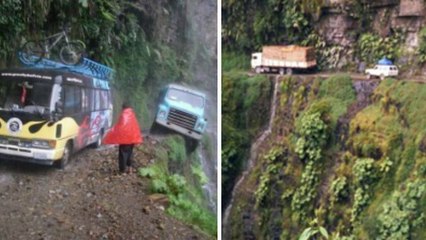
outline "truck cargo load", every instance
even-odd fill
[[[278,72],[281,74],[285,73],[290,74],[293,72],[293,69],[305,69],[312,68],[316,66],[316,62],[315,49],[312,47],[303,47],[295,45],[283,46],[277,46],[264,46],[261,53],[252,53],[252,59],[251,64],[253,69],[258,73],[265,72]]]

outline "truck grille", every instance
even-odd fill
[[[171,107],[167,118],[168,122],[172,123],[189,130],[193,130],[195,126],[197,119],[197,117],[196,116],[179,110],[172,108]]]

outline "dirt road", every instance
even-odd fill
[[[314,73],[298,73],[290,75],[292,76],[315,77],[325,78],[329,78],[329,77],[341,74],[348,74],[354,81],[358,81],[363,80],[368,81],[371,79],[368,79],[366,75],[362,73],[346,72],[316,72]],[[426,76],[421,75],[409,76],[403,75],[399,75],[396,79],[407,82],[414,82],[419,83],[426,84]],[[247,73],[248,76],[254,76],[257,74],[249,70]],[[274,74],[269,73],[263,75],[272,76],[276,76],[279,74]],[[375,80],[379,82],[380,82],[380,78],[373,78],[370,80]],[[289,75],[285,75],[283,76],[287,76]]]
[[[65,170],[59,170],[54,168],[16,162],[0,160],[0,239],[130,239],[207,239],[205,235],[182,223],[168,216],[164,211],[164,207],[150,198],[147,181],[134,174],[128,175],[121,175],[117,174],[116,147],[102,150],[86,149],[74,156],[73,160]],[[140,150],[135,151],[136,166],[145,166],[151,161],[155,161],[147,150]],[[149,143],[144,142],[143,149],[147,149],[156,147]]]

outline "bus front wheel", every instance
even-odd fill
[[[63,156],[60,160],[59,163],[59,167],[60,169],[64,169],[67,164],[69,163],[71,156],[72,150],[72,146],[70,142],[68,142],[65,147],[64,150]]]

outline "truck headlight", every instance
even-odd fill
[[[158,114],[158,117],[162,119],[165,119],[166,115],[166,112],[164,110],[160,110]]]
[[[48,149],[55,148],[56,146],[56,141],[54,140],[33,140],[32,142],[32,146],[35,148],[39,148]]]
[[[196,127],[197,130],[202,131],[203,131],[205,127],[205,123],[203,122],[199,122]]]

